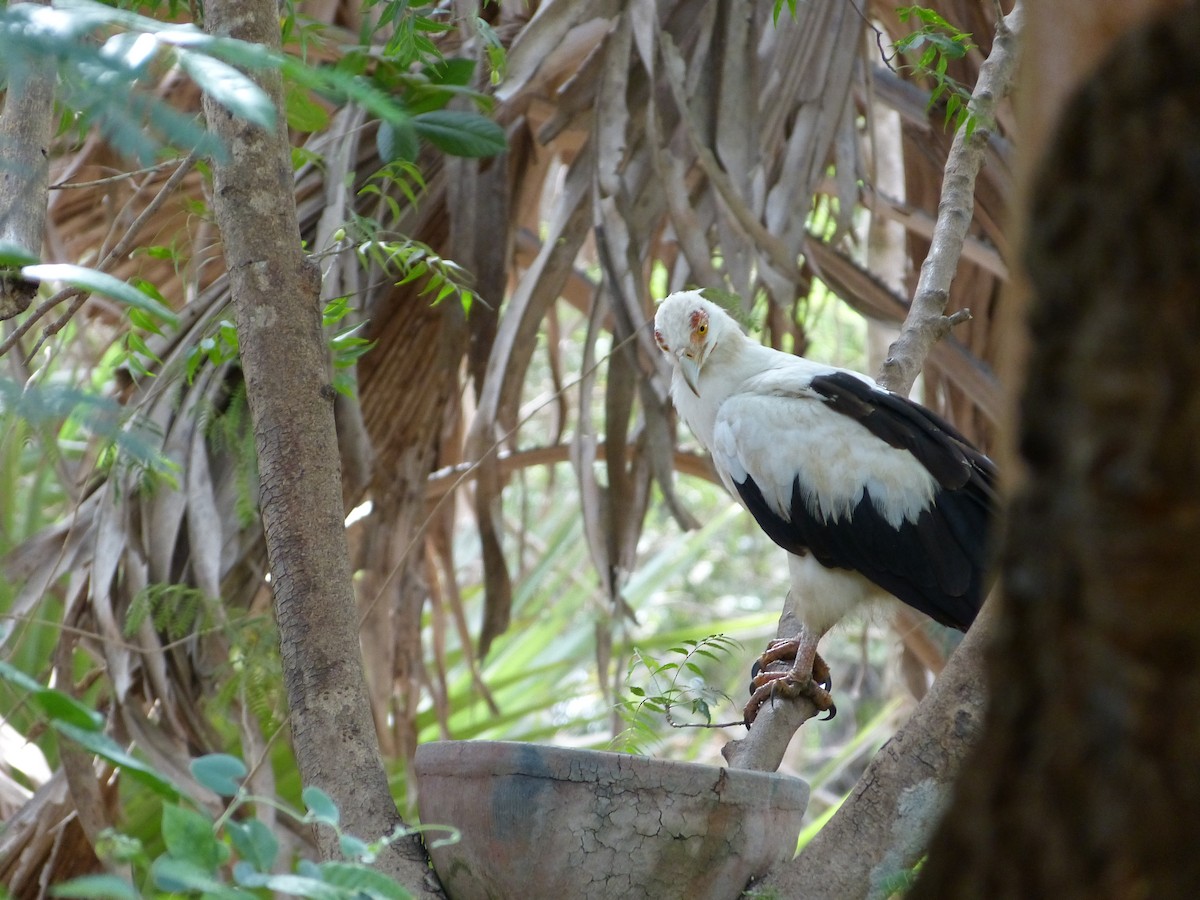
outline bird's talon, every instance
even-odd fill
[[[820,655],[815,654],[812,673],[813,680],[827,692],[832,690],[832,680],[830,668]]]
[[[784,698],[807,697],[820,711],[829,713],[822,720],[832,719],[836,712],[836,707],[827,690],[810,678],[805,682],[798,681],[791,672],[776,673],[760,672],[752,682],[753,694],[744,709],[744,724],[750,729],[763,705],[768,702],[773,704],[777,695]]]

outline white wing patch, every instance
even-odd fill
[[[909,452],[889,446],[851,418],[829,408],[815,393],[804,388],[772,389],[770,384],[753,384],[754,379],[720,405],[714,422],[711,452],[720,474],[727,481],[745,482],[747,475],[755,481],[769,506],[785,520],[790,519],[793,483],[797,478],[808,511],[829,521],[848,518],[867,490],[876,509],[892,527],[898,528],[905,521],[915,521],[933,497],[937,485],[928,471]]]

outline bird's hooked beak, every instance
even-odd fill
[[[700,370],[700,365],[696,358],[687,352],[680,352],[677,356],[680,372],[685,382],[694,395],[699,397],[698,382]]]

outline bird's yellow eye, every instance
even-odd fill
[[[708,328],[708,322],[701,322],[697,329],[697,333],[699,336],[703,336],[707,334]]]

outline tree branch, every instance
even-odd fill
[[[900,335],[891,347],[878,376],[879,383],[897,393],[908,394],[933,345],[947,334],[954,326],[970,318],[969,310],[960,310],[950,316],[945,315],[951,284],[961,258],[968,229],[973,218],[975,182],[982,165],[995,118],[996,105],[1010,89],[1018,55],[1018,38],[1024,15],[1021,0],[1017,0],[1009,15],[999,20],[991,51],[982,65],[968,108],[976,125],[969,135],[965,126],[956,132],[945,166],[941,198],[929,252],[922,266],[914,298]]]

